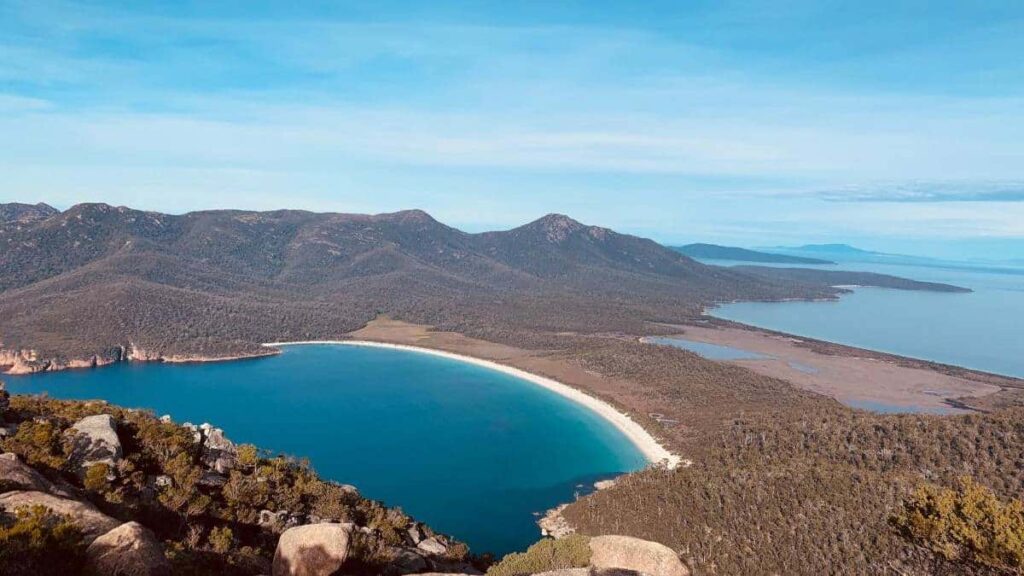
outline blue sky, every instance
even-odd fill
[[[874,249],[950,256],[1021,257],[1024,251],[1024,8],[1022,2],[756,2],[337,2],[333,3],[195,2],[53,2],[0,0],[0,201],[47,201],[61,208],[84,200],[173,212],[222,207],[372,212],[421,207],[445,222],[470,230],[510,227],[552,211],[668,242],[709,241],[747,245],[846,241]]]

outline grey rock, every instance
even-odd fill
[[[672,549],[659,543],[626,536],[599,536],[590,539],[591,557],[591,566],[598,571],[627,570],[654,576],[689,576],[690,572]]]
[[[411,544],[415,545],[424,539],[424,535],[422,529],[418,523],[413,523],[407,528],[406,533]]]
[[[61,497],[37,491],[15,491],[0,495],[0,508],[9,513],[14,513],[19,507],[39,505],[43,506],[55,514],[68,516],[79,528],[83,532],[84,540],[87,544],[118,526],[121,522],[104,514],[88,503]]]
[[[162,547],[152,532],[136,522],[127,522],[96,538],[88,547],[86,551],[88,572],[95,575],[114,576],[171,576],[171,567],[166,558]]]
[[[0,492],[5,492],[15,490],[43,492],[67,497],[71,495],[56,485],[34,469],[20,461],[14,453],[5,453],[0,456]]]
[[[391,557],[386,571],[384,576],[391,576],[408,574],[422,571],[429,568],[428,562],[419,554],[412,550],[404,548],[393,548],[391,551]]]
[[[116,431],[116,422],[112,416],[107,414],[101,414],[83,418],[72,426],[68,434],[72,436],[72,449],[69,458],[70,462],[82,473],[90,467],[101,463],[106,464],[113,469],[122,456],[122,447]]]
[[[275,530],[284,530],[302,524],[300,517],[287,510],[281,510],[276,512],[264,509],[259,512],[258,524],[262,527]],[[319,522],[310,522],[310,524],[316,524]]]
[[[220,487],[226,484],[228,480],[226,476],[213,471],[204,471],[199,480],[198,479],[198,484],[204,487],[211,488],[215,488]]]
[[[339,570],[348,557],[353,524],[335,524],[321,523],[294,527],[287,530],[280,537],[272,565],[272,576],[329,576]]]
[[[237,460],[237,450],[235,444],[227,439],[222,429],[216,428],[208,423],[204,423],[198,427],[203,449],[202,460],[209,469],[221,474],[227,474],[234,468]]]
[[[437,537],[431,537],[423,540],[417,544],[417,548],[423,552],[430,555],[437,555],[439,556],[447,553],[447,546],[439,541]]]

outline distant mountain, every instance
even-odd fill
[[[826,257],[839,262],[857,262],[862,263],[913,266],[951,270],[963,270],[975,272],[1017,275],[1024,274],[1024,270],[1020,268],[1020,261],[993,261],[971,260],[950,260],[921,256],[870,251],[843,244],[813,244],[795,247],[774,247],[765,249],[789,255],[807,257]]]
[[[721,267],[705,265],[649,240],[583,224],[563,215],[550,215],[512,230],[469,234],[445,225],[420,210],[375,215],[325,214],[287,210],[268,212],[223,210],[171,215],[100,204],[82,204],[27,224],[0,223],[0,364],[22,364],[22,369],[57,368],[71,361],[103,363],[125,356],[188,359],[262,353],[260,342],[340,337],[382,314],[493,339],[521,342],[562,331],[643,333],[648,320],[672,322],[698,317],[706,305],[722,301],[828,297],[837,294],[833,288],[771,279]]]
[[[729,260],[749,262],[807,264],[835,264],[833,261],[815,258],[778,254],[733,247],[701,243],[696,243],[672,248],[676,251],[693,258]]]
[[[830,244],[808,244],[794,248],[795,250],[811,252],[845,253],[866,254],[878,254],[878,252],[864,250],[847,244],[836,243]]]
[[[832,243],[828,244],[809,244],[798,246],[779,246],[763,249],[776,251],[788,254],[803,254],[826,255],[831,257],[882,256],[889,256],[888,254],[864,250],[847,244],[837,243]]]
[[[0,223],[15,223],[26,224],[42,220],[59,213],[60,211],[44,203],[39,203],[34,205],[18,203],[10,203],[6,204],[0,204]]]

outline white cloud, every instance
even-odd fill
[[[932,235],[983,234],[1023,235],[1018,205],[981,206],[967,201],[956,207],[871,206],[876,200],[980,199],[963,191],[914,188],[914,182],[958,182],[975,191],[992,182],[1024,182],[1024,99],[896,93],[875,87],[839,87],[779,76],[733,54],[645,31],[601,28],[459,26],[418,23],[193,20],[101,13],[74,4],[39,8],[28,2],[21,6],[37,28],[33,34],[10,35],[0,49],[0,80],[24,90],[0,97],[0,163],[5,175],[4,197],[57,196],[67,202],[108,199],[162,209],[223,206],[270,208],[287,204],[314,209],[376,211],[430,203],[461,221],[508,221],[550,210],[576,210],[603,224],[602,213],[635,228],[768,228],[894,234],[911,227]],[[114,48],[88,54],[78,43],[97,34]],[[692,183],[707,179],[745,179],[745,185]],[[817,202],[822,199],[871,201],[855,207]]]

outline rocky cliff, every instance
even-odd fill
[[[270,455],[248,445],[236,445],[221,430],[209,424],[177,424],[144,412],[124,409],[101,402],[69,402],[0,394],[0,575],[17,574],[270,574],[279,540],[295,543],[300,558],[308,558],[308,535],[346,532],[346,573],[398,575],[432,571],[479,573],[480,562],[469,555],[465,545],[395,510],[360,496],[355,488],[321,480],[300,460]],[[331,526],[320,531],[289,532],[307,526]],[[59,552],[65,561],[51,563],[52,554]],[[274,574],[297,573],[275,569]]]

